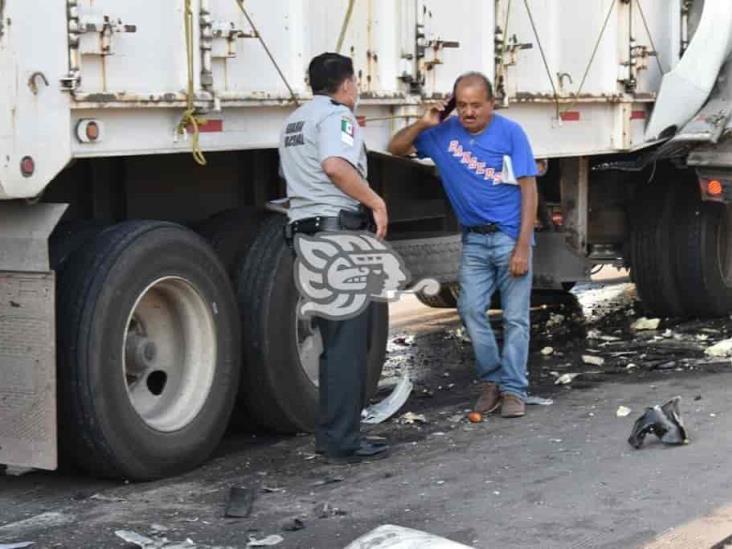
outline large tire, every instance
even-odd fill
[[[455,287],[456,283],[451,284],[442,284],[439,293],[433,296],[420,292],[416,293],[417,299],[423,304],[429,307],[436,308],[457,308],[457,292]]]
[[[212,453],[223,435],[233,405],[239,374],[239,323],[233,291],[224,268],[204,240],[191,231],[172,223],[149,221],[128,221],[106,229],[70,257],[60,277],[58,313],[62,459],[95,475],[145,481],[179,473],[200,464]]]
[[[207,240],[219,257],[233,280],[236,279],[239,265],[250,248],[266,215],[263,211],[248,207],[223,211],[205,220],[196,227],[196,231]]]
[[[674,232],[675,268],[682,303],[688,316],[714,317],[728,315],[732,309],[732,207],[719,203],[702,201],[697,184],[689,184],[682,187],[677,204]]]
[[[250,412],[262,426],[283,433],[308,432],[313,430],[316,422],[318,395],[317,384],[318,334],[309,323],[297,320],[296,308],[299,296],[293,277],[293,254],[283,241],[284,216],[275,216],[265,222],[240,270],[238,285],[238,296],[241,315],[246,365],[243,384]],[[373,306],[369,335],[368,375],[367,390],[370,396],[376,389],[383,365],[388,334],[388,306],[379,302]]]
[[[672,184],[653,184],[645,187],[638,193],[631,216],[630,262],[633,276],[642,305],[648,315],[660,317],[675,317],[684,315],[684,311],[674,271],[673,229],[675,224],[674,211],[680,186]]]

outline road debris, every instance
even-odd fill
[[[316,487],[320,486],[324,486],[330,484],[338,483],[343,481],[345,477],[335,476],[330,476],[332,477],[327,477],[319,480],[313,483],[312,486]]]
[[[0,527],[0,537],[23,537],[28,534],[32,534],[43,528],[59,527],[73,522],[76,518],[72,515],[56,512],[45,512],[22,520],[4,525]]]
[[[467,414],[467,416],[468,420],[472,423],[478,423],[482,422],[483,418],[481,413],[479,412],[473,411]]]
[[[542,348],[541,353],[544,356],[549,356],[553,354],[554,352],[554,348],[550,346],[545,346],[547,347]]]
[[[18,542],[16,543],[12,543],[8,544],[4,543],[0,543],[0,549],[23,549],[32,546],[36,542]]]
[[[322,519],[338,516],[344,516],[348,514],[347,511],[343,510],[328,503],[324,502],[315,506],[313,510],[313,513],[317,518]]]
[[[251,513],[255,497],[254,490],[248,487],[232,486],[230,489],[228,501],[224,516],[232,518],[247,518]]]
[[[630,445],[637,449],[642,446],[645,436],[649,433],[655,434],[663,443],[672,445],[685,444],[689,442],[687,433],[679,412],[679,402],[681,397],[677,396],[667,402],[662,406],[657,405],[647,408],[645,412],[635,423],[628,441]]]
[[[535,395],[528,395],[525,400],[525,405],[532,405],[549,406],[554,403],[553,399],[540,397]]]
[[[401,416],[400,415],[399,422],[402,424],[413,424],[418,423],[425,424],[428,422],[426,416],[422,414],[418,414],[411,412],[407,412]]]
[[[546,323],[546,328],[551,329],[559,326],[566,321],[566,316],[556,313],[552,313]]]
[[[277,545],[281,543],[284,539],[281,535],[275,534],[261,539],[257,539],[253,537],[250,537],[247,543],[246,547],[268,547]]]
[[[595,356],[591,355],[582,355],[582,359],[583,363],[596,366],[600,366],[604,365],[605,361],[602,357]]]
[[[717,357],[727,357],[732,356],[732,338],[721,341],[707,348],[704,352],[706,356]]]
[[[164,537],[157,539],[151,538],[130,530],[116,530],[115,535],[123,540],[127,543],[135,545],[140,549],[204,549],[209,546],[204,545],[198,545],[189,538],[181,542],[172,542]]]
[[[296,531],[301,530],[306,528],[304,521],[299,518],[295,517],[285,521],[282,525],[282,531]]]
[[[626,417],[633,411],[629,408],[623,405],[619,406],[616,412],[616,417]]]
[[[661,319],[657,318],[650,319],[645,317],[641,317],[634,321],[631,325],[631,329],[635,331],[652,331],[657,330],[660,324]]]
[[[261,487],[261,491],[265,493],[281,493],[286,491],[285,488],[280,487],[276,487],[266,486],[266,485]],[[315,456],[314,453],[313,456]],[[306,459],[308,459],[307,456]]]
[[[408,375],[404,375],[396,385],[390,394],[381,401],[370,406],[362,411],[362,423],[371,424],[379,424],[393,416],[404,404],[408,399],[413,389],[413,384]]]
[[[343,549],[409,549],[420,548],[443,549],[470,549],[470,547],[459,543],[418,530],[387,524],[378,527],[355,540]]]
[[[555,380],[555,384],[560,385],[564,385],[569,384],[577,377],[582,374],[578,373],[566,373],[561,375]]]

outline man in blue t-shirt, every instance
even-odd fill
[[[487,414],[500,408],[502,417],[524,416],[527,385],[527,367],[530,321],[529,310],[531,287],[531,252],[537,207],[536,163],[526,134],[518,124],[493,112],[492,85],[482,73],[471,72],[458,77],[453,92],[458,115],[441,121],[444,104],[429,108],[418,121],[396,133],[389,145],[389,152],[396,155],[418,154],[421,158],[430,157],[439,169],[444,188],[463,230],[463,248],[459,275],[460,289],[458,309],[473,344],[479,376],[484,385],[474,410]],[[503,311],[504,345],[500,355],[486,312],[496,289],[500,292]]]

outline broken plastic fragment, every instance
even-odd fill
[[[427,423],[427,419],[425,415],[421,414],[416,414],[412,412],[407,412],[402,415],[399,419],[402,424]]]
[[[723,340],[709,347],[705,351],[705,355],[715,357],[726,357],[732,355],[732,338],[730,339]]]
[[[17,542],[19,543],[14,543],[6,544],[4,543],[0,544],[0,549],[23,549],[32,546],[36,542]]]
[[[599,357],[591,355],[582,355],[582,361],[586,364],[594,365],[596,366],[600,366],[604,365],[605,360],[601,357]]]
[[[653,330],[657,330],[661,320],[657,318],[650,319],[645,317],[641,317],[631,324],[631,329],[636,331]]]
[[[379,527],[363,535],[345,547],[345,549],[411,549],[416,548],[449,549],[470,549],[470,547],[450,540],[417,530],[389,524]]]
[[[657,405],[647,408],[645,412],[635,423],[628,441],[634,448],[638,449],[642,446],[645,436],[649,433],[654,433],[664,444],[688,444],[688,438],[686,430],[680,415],[679,402],[681,397],[677,396],[670,400],[662,406]]]
[[[232,486],[230,489],[229,498],[225,512],[225,517],[240,518],[248,517],[251,513],[255,497],[254,490],[248,487]]]
[[[544,347],[541,351],[541,354],[544,356],[548,356],[554,353],[554,351],[553,347],[547,346],[548,347]]]
[[[616,416],[619,417],[625,417],[629,415],[632,411],[630,408],[620,405],[622,406],[619,406],[616,412]]]
[[[266,547],[278,545],[280,543],[285,540],[282,536],[275,534],[276,535],[271,535],[261,539],[257,539],[253,537],[250,537],[246,547]]]
[[[553,399],[545,398],[539,396],[533,395],[528,395],[525,400],[525,405],[534,405],[549,406],[554,403]]]
[[[413,389],[413,384],[408,375],[404,375],[396,385],[392,392],[385,398],[381,401],[370,406],[362,411],[362,422],[368,424],[377,424],[382,422],[394,415],[404,404],[409,397]]]
[[[580,375],[580,373],[565,373],[560,376],[555,380],[555,384],[561,385],[566,384],[570,384],[576,377]]]

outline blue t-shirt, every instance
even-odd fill
[[[526,134],[518,124],[494,112],[491,121],[481,133],[474,135],[468,132],[460,123],[457,117],[450,117],[442,123],[421,133],[414,142],[419,158],[429,157],[434,161],[440,172],[444,188],[461,225],[467,227],[496,222],[501,231],[516,239],[519,235],[521,220],[521,192],[517,180],[522,177],[529,177],[537,175],[536,163]]]

